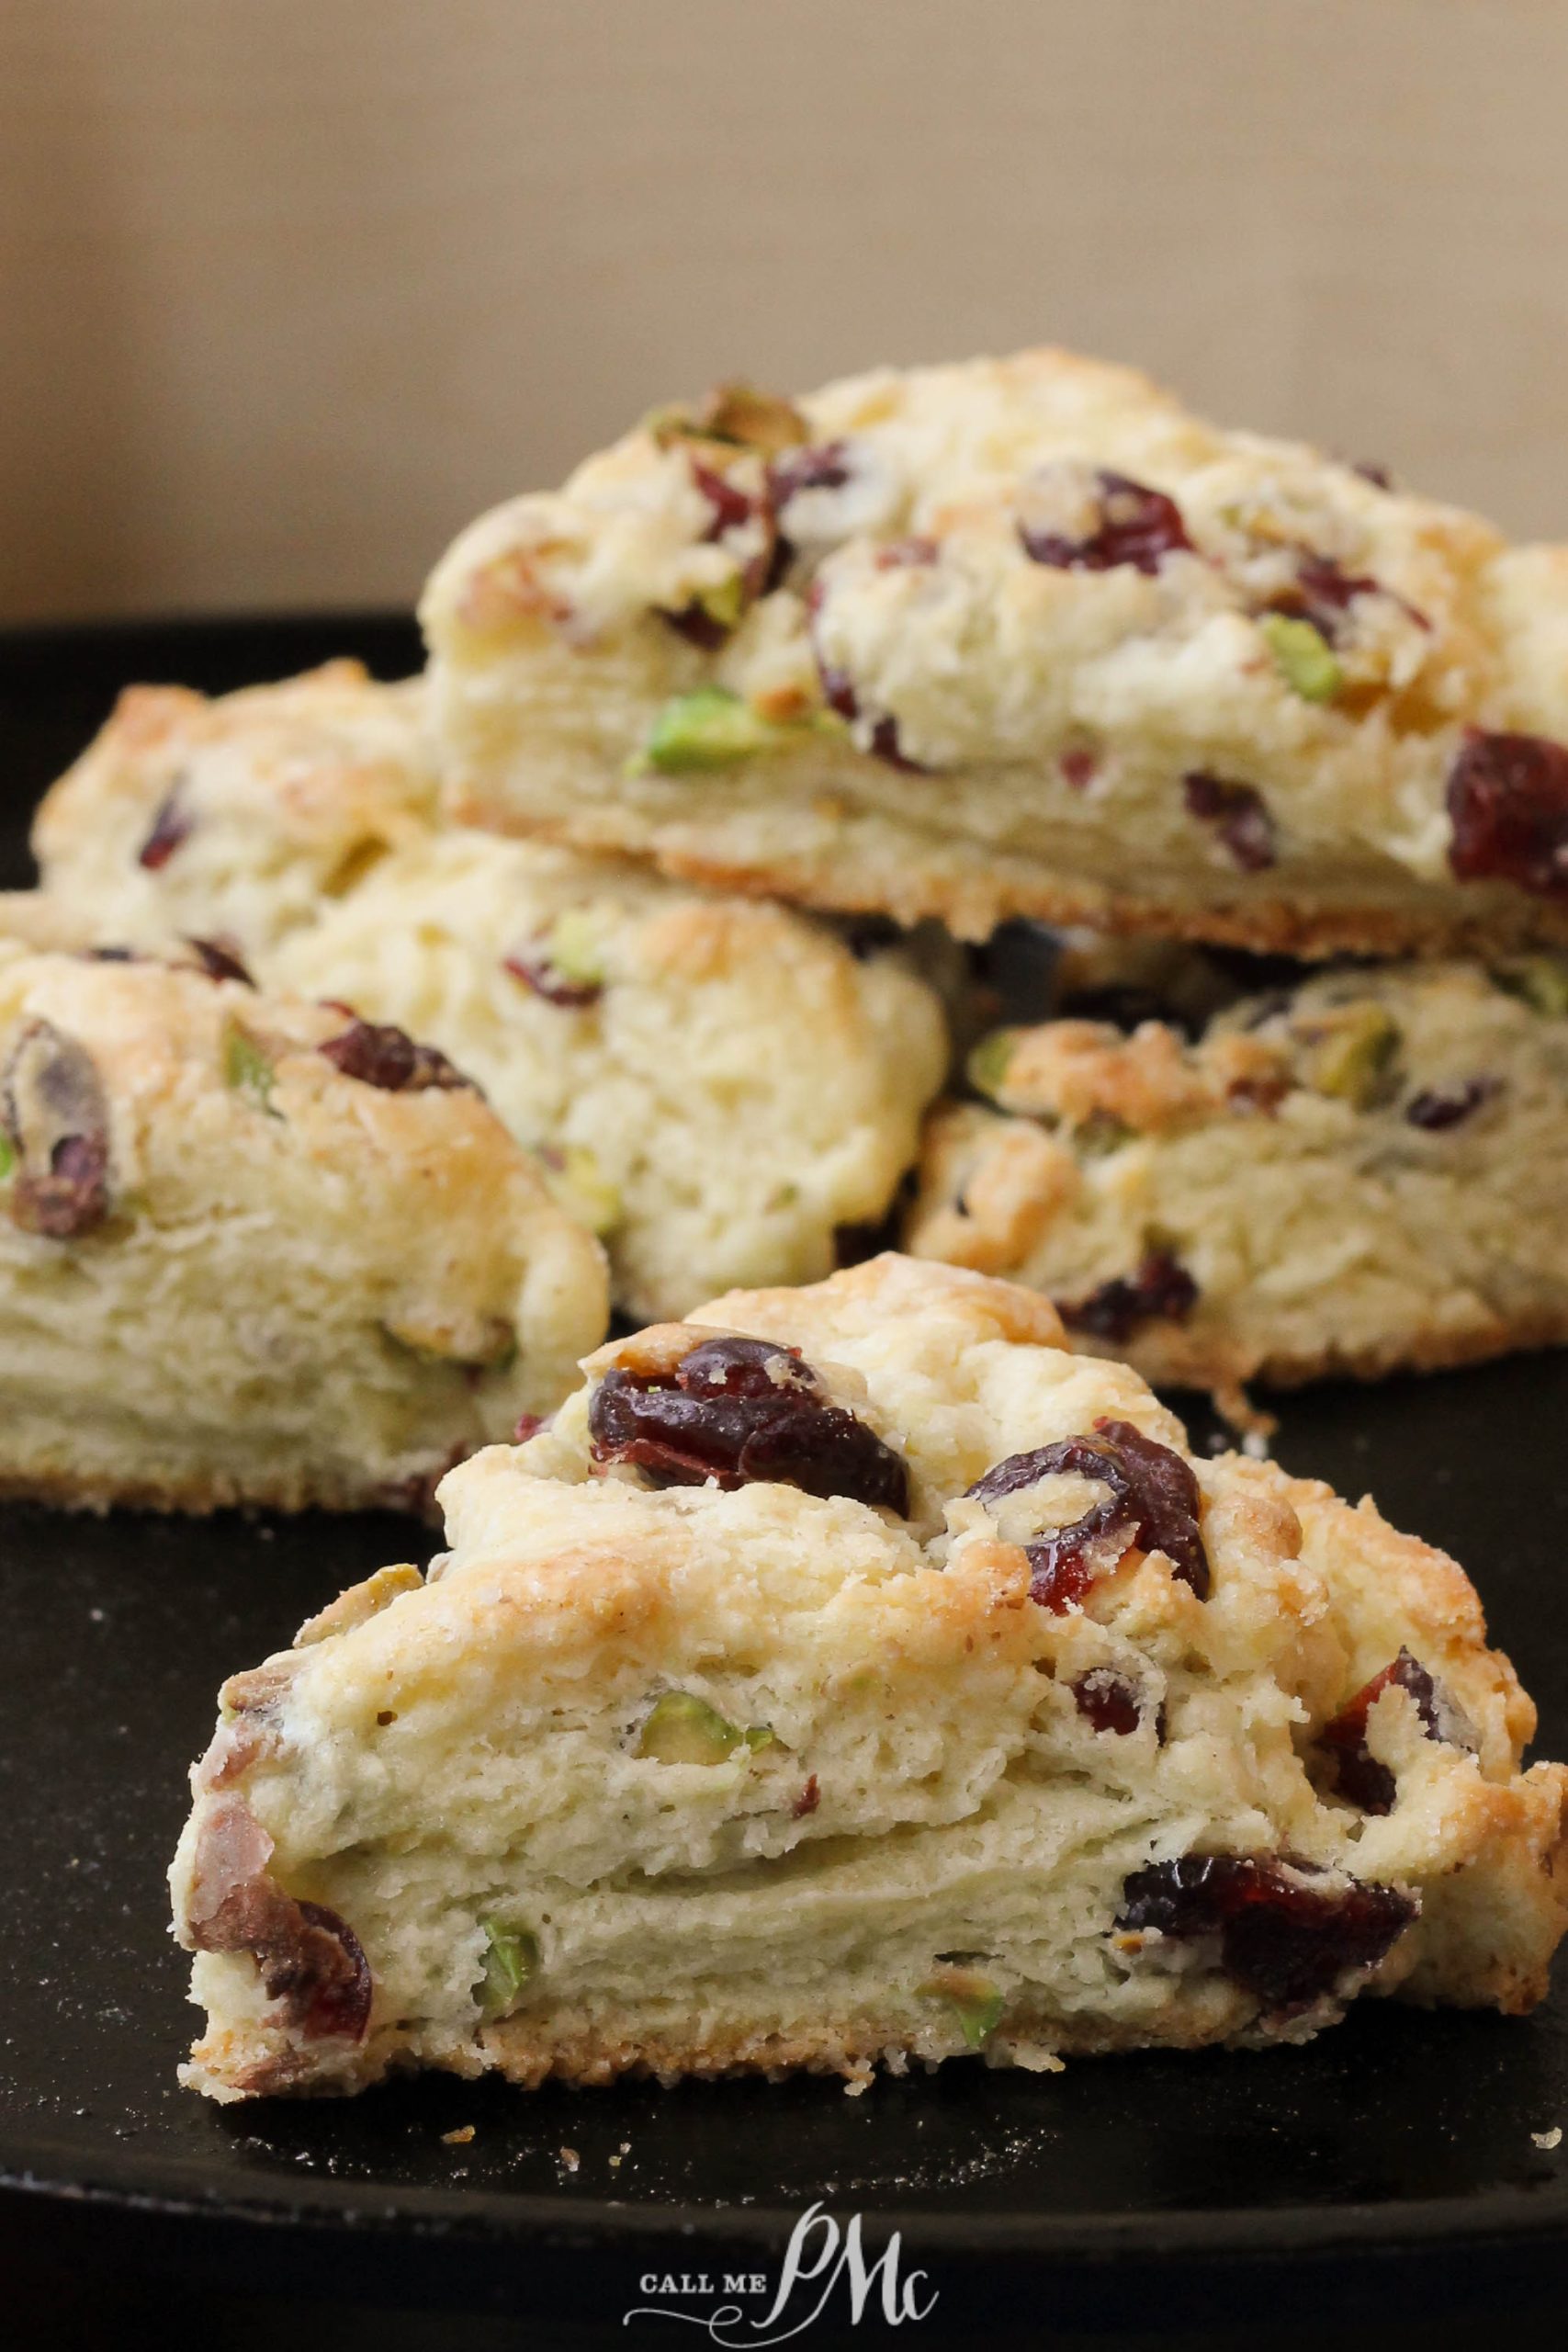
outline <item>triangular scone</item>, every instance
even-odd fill
[[[387,851],[427,832],[435,820],[438,779],[423,730],[422,683],[378,684],[353,660],[335,660],[307,674],[213,698],[179,686],[131,686],[86,751],[47,793],[35,816],[30,841],[46,893],[63,903],[85,939],[153,947],[190,934],[221,940],[252,962],[357,881]]]
[[[303,1629],[296,1648],[231,1681],[172,1875],[178,1938],[197,1951],[193,1996],[209,2014],[186,2079],[220,2099],[290,2088],[354,2089],[402,2064],[602,2082],[630,2067],[672,2076],[739,2068],[865,2071],[965,2052],[1039,2067],[1062,2052],[1306,2038],[1362,1988],[1519,2011],[1540,1997],[1563,1923],[1568,1873],[1555,1877],[1568,1771],[1518,1761],[1534,1717],[1456,1565],[1317,1486],[1244,1458],[1200,1459],[1134,1373],[1069,1353],[1043,1300],[975,1274],[887,1256],[806,1291],[739,1294],[603,1350],[549,1430],[468,1462],[442,1486],[450,1548],[429,1573],[388,1569]]]
[[[951,1103],[931,1121],[906,1239],[910,1250],[1023,1282],[1054,1299],[1077,1346],[1126,1359],[1153,1382],[1227,1387],[1257,1376],[1279,1382],[1459,1363],[1568,1336],[1568,964],[1540,956],[1486,969],[1463,962],[1355,968],[1243,1001],[1216,1014],[1194,1043],[1163,1022],[1144,1022],[1131,1036],[1101,1023],[1070,1019],[991,1034],[969,1056],[972,1078],[997,1105]]]
[[[0,944],[0,1492],[101,1508],[115,1501],[199,1510],[238,1502],[291,1507],[420,1500],[451,1461],[511,1433],[521,1414],[548,1410],[570,1385],[575,1359],[604,1332],[607,1310],[603,1257],[469,1083],[438,1053],[334,1009],[260,994],[243,982],[160,963],[38,954]]]
[[[350,1001],[370,1019],[395,1022],[439,1044],[474,1075],[513,1132],[544,1159],[559,1197],[604,1237],[616,1306],[636,1318],[681,1313],[730,1283],[813,1280],[832,1269],[840,1227],[880,1223],[918,1149],[920,1115],[946,1075],[949,1047],[938,998],[892,953],[857,955],[823,927],[787,909],[684,888],[623,862],[457,830],[389,857],[362,886],[288,940],[261,968],[299,992]]]
[[[91,748],[44,799],[33,834],[46,888],[0,902],[0,924],[52,944],[125,943],[162,949],[196,937],[236,952],[264,986],[342,1002],[436,1045],[472,1075],[524,1148],[538,1152],[558,1199],[606,1242],[616,1306],[636,1319],[681,1313],[730,1283],[814,1280],[836,1263],[840,1227],[880,1225],[918,1149],[919,1118],[947,1073],[948,1040],[937,996],[886,941],[852,945],[792,910],[677,885],[628,864],[438,825],[419,682],[385,686],[342,662],[315,673],[209,701],[182,689],[133,689]]]
[[[423,600],[434,733],[454,808],[471,822],[653,857],[670,870],[838,908],[936,916],[976,938],[1011,913],[1314,954],[1568,939],[1568,549],[1509,548],[1487,524],[1305,447],[1211,427],[1135,371],[1041,348],[1010,358],[858,376],[792,402],[728,386],[695,408],[662,409],[550,493],[519,497],[474,523],[436,567]]]

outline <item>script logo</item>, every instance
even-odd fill
[[[894,2231],[877,2259],[868,2262],[862,2243],[862,2216],[852,2214],[843,2228],[816,2202],[795,2223],[769,2309],[749,2316],[739,2301],[724,2300],[708,2311],[682,2310],[667,2301],[642,2303],[623,2314],[623,2325],[646,2318],[671,2319],[704,2329],[712,2343],[734,2352],[757,2352],[797,2336],[821,2318],[840,2289],[852,2324],[858,2325],[875,2296],[880,2318],[891,2327],[928,2319],[939,2298],[936,2290],[921,2294],[928,2274],[917,2269],[901,2278],[901,2237]],[[648,2273],[637,2282],[642,2294],[673,2297],[764,2297],[770,2290],[766,2273]]]

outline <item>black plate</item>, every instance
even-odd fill
[[[1258,2307],[1285,2265],[1296,2312],[1402,2312],[1545,2290],[1568,2278],[1568,2143],[1545,2151],[1531,2137],[1568,2122],[1568,1999],[1521,2023],[1366,2005],[1305,2051],[1083,2061],[1047,2079],[953,2064],[933,2079],[879,2082],[862,2098],[818,2081],[536,2094],[433,2078],[350,2102],[217,2109],[176,2090],[173,2069],[190,2031],[183,1960],[167,1939],[163,1873],[185,1809],[184,1770],[207,1739],[218,1680],[286,1642],[301,1617],[372,1566],[429,1547],[422,1530],[398,1520],[174,1522],[123,1516],[95,1522],[17,1508],[0,1513],[0,1986],[1,2244],[81,2239],[220,2279],[261,2233],[274,2287],[568,2312],[609,2325],[638,2304],[702,2314],[721,2299],[726,2270],[777,2280],[780,2250],[812,2201],[863,2220],[868,2247],[900,2231],[903,2256],[969,2324],[1026,2321],[1046,2294],[1056,2329],[1144,2318]],[[1355,1495],[1371,1485],[1393,1520],[1458,1552],[1482,1583],[1496,1636],[1526,1663],[1548,1753],[1568,1748],[1568,1586],[1560,1555],[1568,1517],[1568,1357],[1549,1354],[1446,1378],[1321,1389],[1285,1403],[1279,1454]],[[122,678],[164,675],[216,686],[285,671],[346,643],[390,675],[415,658],[406,623],[336,623],[38,634],[0,642],[0,755],[10,800],[9,881],[27,878],[20,841],[27,800],[97,720]],[[641,2278],[709,2277],[713,2293],[645,2291]]]

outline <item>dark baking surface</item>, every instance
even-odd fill
[[[432,2078],[337,2103],[215,2108],[175,2088],[173,2069],[190,2031],[183,1960],[167,1938],[163,1875],[185,1809],[185,1767],[205,1743],[221,1677],[287,1642],[299,1620],[371,1566],[430,1548],[423,1530],[397,1519],[176,1521],[73,1519],[14,1506],[0,1512],[0,2276],[6,2247],[165,2266],[216,2288],[261,2260],[271,2290],[558,2315],[563,2326],[617,2326],[647,2269],[768,2268],[811,2201],[863,2217],[870,2245],[894,2228],[955,2314],[1007,2331],[1049,2303],[1055,2331],[1145,2324],[1228,2314],[1395,2313],[1437,2326],[1468,2302],[1539,2297],[1568,2282],[1568,2143],[1542,2151],[1531,2138],[1568,2120],[1568,1995],[1521,2023],[1366,2005],[1307,2050],[1083,2061],[1049,2078],[959,2065],[850,2098],[831,2081],[537,2093]],[[1568,1748],[1567,1358],[1550,1354],[1437,1379],[1319,1389],[1283,1403],[1280,1457],[1356,1495],[1371,1485],[1392,1519],[1457,1552],[1480,1582],[1495,1636],[1522,1661],[1541,1709],[1540,1753]],[[132,677],[175,678],[215,688],[282,673],[346,646],[391,676],[417,658],[409,625],[375,619],[40,632],[0,639],[0,881],[24,882],[26,808]],[[945,2341],[936,2320],[909,2341]]]

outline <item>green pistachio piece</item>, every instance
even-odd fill
[[[1311,703],[1331,702],[1343,682],[1342,667],[1321,632],[1308,620],[1281,614],[1264,614],[1257,625],[1268,643],[1280,674],[1296,694]]]
[[[538,1972],[540,1958],[538,1940],[533,1931],[492,1918],[479,1921],[488,1943],[479,1989],[480,2007],[488,2017],[500,2017],[513,2007],[522,1992]]]
[[[6,1182],[14,1171],[17,1157],[16,1151],[9,1139],[4,1133],[0,1133],[0,1183]]]
[[[698,592],[694,600],[697,606],[720,628],[729,632],[738,626],[745,609],[745,585],[743,573],[739,569],[718,583]]]
[[[1493,976],[1497,985],[1544,1015],[1562,1017],[1568,1014],[1568,960],[1545,954],[1520,958],[1495,969]]]
[[[768,457],[809,440],[807,420],[787,401],[741,381],[716,386],[694,410],[681,403],[656,408],[644,420],[644,426],[662,447],[681,438],[707,439],[754,449]]]
[[[566,910],[557,919],[549,931],[545,945],[547,961],[557,973],[572,985],[590,989],[602,986],[605,977],[601,939],[592,917],[582,910]]]
[[[1358,1109],[1369,1108],[1379,1097],[1402,1039],[1398,1025],[1382,1006],[1369,1003],[1346,1009],[1315,1044],[1309,1068],[1310,1082],[1318,1091],[1349,1102]]]
[[[953,1970],[923,1984],[919,1989],[922,1996],[941,2000],[951,2010],[968,2050],[976,2052],[985,2046],[999,2022],[1005,2007],[1005,1997],[988,1979],[972,1972]]]
[[[995,1100],[1005,1080],[1007,1070],[1021,1033],[1016,1028],[1004,1028],[991,1032],[976,1044],[967,1057],[966,1073],[970,1084],[980,1093]]]
[[[602,1237],[616,1227],[624,1214],[624,1202],[617,1187],[604,1173],[595,1153],[585,1145],[567,1145],[561,1152],[558,1174],[551,1188],[563,1204],[596,1235]]]
[[[222,1039],[222,1064],[225,1084],[248,1097],[257,1108],[273,1118],[282,1117],[270,1101],[276,1076],[274,1066],[268,1055],[234,1017],[230,1016],[224,1025]]]
[[[645,748],[646,764],[667,775],[727,767],[770,748],[777,741],[779,732],[740,696],[718,685],[705,685],[671,698],[657,714]]]
[[[728,1721],[695,1694],[671,1690],[661,1694],[642,1723],[634,1752],[639,1757],[667,1764],[683,1763],[713,1766],[726,1760],[737,1749],[743,1747],[753,1751],[772,1744],[774,1735],[767,1724],[743,1728]]]
[[[1075,1130],[1072,1140],[1079,1155],[1088,1158],[1109,1157],[1122,1148],[1134,1138],[1134,1130],[1124,1121],[1107,1112],[1096,1110]]]

